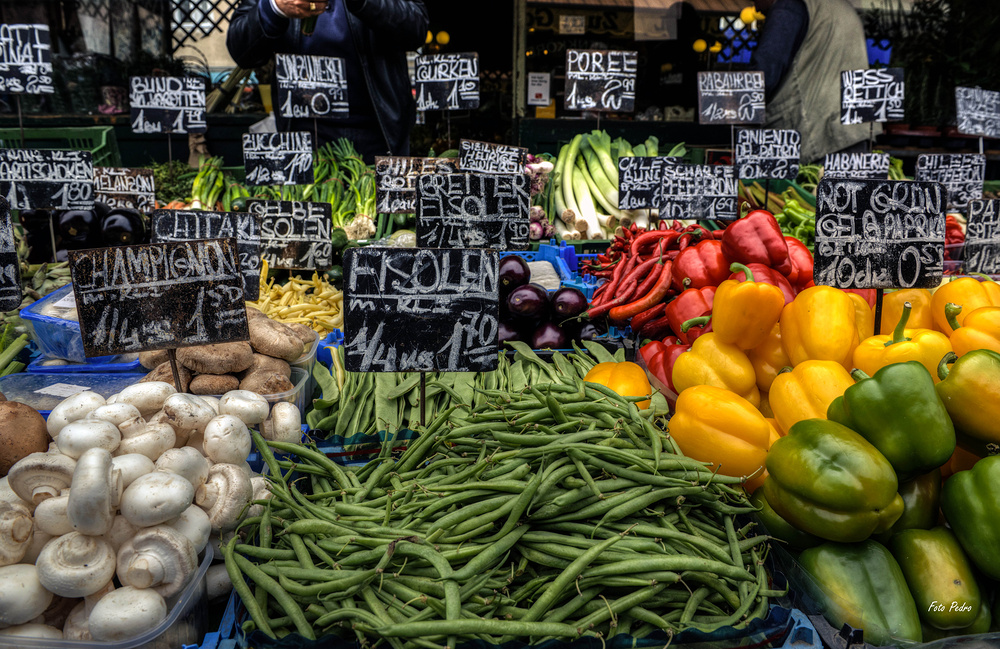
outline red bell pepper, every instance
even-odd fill
[[[653,341],[645,346],[640,350],[649,372],[672,391],[676,392],[671,378],[673,366],[680,354],[690,349],[690,345],[680,344],[667,344],[657,341]]]
[[[696,337],[706,330],[702,328],[694,328],[683,334],[680,331],[681,325],[688,320],[711,313],[715,290],[715,286],[708,286],[697,289],[693,288],[682,291],[678,297],[668,304],[665,313],[665,318],[672,332],[680,338],[682,342],[687,343],[693,342]]]
[[[686,288],[701,288],[707,286],[717,286],[730,275],[729,266],[731,262],[724,255],[722,242],[712,239],[706,239],[681,251],[674,260],[673,283],[674,288],[680,291]]]
[[[771,213],[763,210],[755,210],[743,217],[730,223],[726,229],[722,239],[723,252],[730,261],[744,264],[759,263],[769,266],[786,276],[792,272],[792,263],[789,258],[788,247],[780,227]]]
[[[944,259],[947,261],[961,259],[962,247],[965,240],[965,233],[961,225],[954,215],[948,214],[946,218]]]
[[[814,265],[813,255],[805,244],[795,237],[786,235],[784,238],[788,249],[789,257],[793,267],[792,272],[787,276],[788,280],[797,293],[805,283],[813,279]]]
[[[787,277],[765,265],[756,263],[746,265],[753,276],[753,281],[766,283],[775,286],[781,290],[785,300],[786,305],[794,299],[796,292]],[[742,270],[731,274],[728,278],[741,282],[746,281],[746,273]]]

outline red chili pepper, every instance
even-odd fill
[[[671,284],[671,272],[672,262],[662,262],[663,267],[659,276],[648,292],[634,301],[622,306],[618,306],[612,309],[609,315],[613,321],[625,321],[635,315],[656,305],[666,296]]]
[[[632,317],[630,324],[633,331],[637,332],[641,330],[645,324],[664,315],[667,304],[662,302],[653,307]]]
[[[621,288],[621,294],[617,295],[610,299],[606,300],[599,304],[592,304],[585,314],[591,321],[606,315],[614,308],[620,305],[625,304],[630,300],[637,286],[636,282],[627,282]],[[610,295],[606,291],[605,296]]]
[[[790,303],[794,298],[797,292],[785,276],[766,265],[755,263],[745,265],[750,269],[755,282],[761,282],[773,285],[780,289],[785,299],[785,304]],[[727,278],[742,282],[746,280],[746,274],[742,270],[731,274]]]
[[[671,231],[650,230],[639,235],[630,243],[630,253],[633,255],[640,254],[643,249],[652,250],[659,242],[663,241],[664,245],[668,245],[679,237],[679,233]]]
[[[597,259],[600,262],[606,264],[611,262],[611,259],[605,254],[598,254]]]
[[[722,239],[723,248],[727,257],[733,262],[738,262],[743,264],[760,263],[767,265],[786,276],[792,271],[792,264],[789,258],[787,244],[777,222],[769,211],[755,210],[745,216],[729,224]]]
[[[784,238],[788,249],[789,258],[792,265],[792,272],[787,276],[791,285],[798,291],[800,286],[813,278],[814,264],[813,256],[805,244],[795,237],[786,235]]]
[[[689,343],[693,340],[687,335],[680,332],[681,325],[686,321],[706,314],[711,312],[716,288],[712,285],[700,288],[693,288],[682,291],[678,297],[667,305],[665,316],[671,330],[685,343]]]
[[[707,286],[717,286],[723,281],[730,276],[729,267],[731,263],[723,252],[722,243],[713,239],[708,239],[680,251],[675,260],[674,268],[673,286],[680,291],[686,288],[701,288]]]
[[[664,220],[660,220],[657,226],[657,230],[663,231],[666,230],[670,229],[666,221]]]
[[[625,271],[626,263],[619,262],[616,266],[612,274],[611,280],[602,286],[607,288],[602,292],[604,297],[612,296],[617,288]],[[592,307],[597,299],[597,295],[596,294],[592,300]],[[598,304],[604,302],[601,300]]]
[[[719,240],[721,241],[725,233],[725,229],[721,229],[713,231],[712,232],[711,234],[714,239]]]

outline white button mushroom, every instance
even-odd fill
[[[178,517],[166,523],[183,534],[192,542],[196,553],[200,553],[208,544],[212,531],[212,526],[208,514],[200,507],[195,504],[188,508]]]
[[[106,400],[100,394],[87,390],[68,397],[54,407],[46,419],[46,427],[51,437],[55,438],[66,424],[85,417],[98,408],[106,404]]]
[[[172,472],[187,479],[196,489],[207,480],[209,469],[212,463],[194,448],[185,446],[186,447],[168,449],[162,453],[155,463],[156,470]]]
[[[169,383],[158,381],[151,381],[135,384],[127,387],[118,393],[115,403],[127,403],[135,406],[144,417],[152,415],[162,408],[164,401],[171,395],[178,391]]]
[[[26,637],[33,638],[59,640],[63,638],[62,631],[55,627],[49,626],[44,624],[30,623],[7,628],[0,631],[0,636]]]
[[[121,434],[117,426],[111,422],[90,417],[86,417],[72,422],[62,428],[56,440],[60,452],[77,460],[86,451],[91,448],[101,448],[113,453],[117,449],[121,440]]]
[[[82,535],[75,531],[51,540],[43,549],[36,562],[39,580],[46,589],[57,595],[65,597],[82,597],[102,589],[115,573],[115,555],[108,543],[99,537]]]
[[[32,517],[28,508],[21,504],[0,501],[0,566],[15,564],[23,559],[31,541],[33,526]]]
[[[213,409],[216,414],[220,414],[219,409],[220,399],[216,397],[207,395],[198,395],[200,399]]]
[[[108,542],[116,554],[121,546],[128,540],[136,535],[140,528],[133,525],[123,515],[116,515],[108,532],[103,536],[104,540]]]
[[[136,527],[147,527],[164,523],[178,516],[191,505],[195,494],[195,489],[189,481],[174,473],[154,471],[137,479],[124,491],[120,503],[120,512]]]
[[[123,422],[142,415],[139,411],[133,404],[117,403],[114,404],[106,404],[96,409],[90,414],[90,418],[105,420],[117,426]]]
[[[160,525],[141,530],[130,540],[120,547],[117,557],[117,577],[123,585],[138,588],[152,588],[166,598],[180,592],[196,569],[198,564],[196,551],[191,541],[179,531],[167,525]]]
[[[205,426],[216,414],[214,410],[198,396],[182,393],[178,393],[167,398],[163,405],[163,411],[166,416],[166,421],[172,425],[176,430],[190,431],[203,430]]]
[[[72,610],[66,620],[62,630],[64,640],[88,641],[92,639],[89,630],[88,620],[89,616],[85,603],[80,601]]]
[[[124,640],[134,637],[154,628],[167,617],[167,608],[165,600],[153,589],[139,589],[127,586],[118,589],[102,598],[94,607],[88,621],[89,630],[93,639],[100,642],[107,642]]]
[[[232,582],[225,564],[212,565],[207,571],[206,576],[207,595],[209,600],[212,600],[227,596],[231,593],[233,587]]]
[[[264,421],[261,430],[262,435],[266,440],[293,443],[300,443],[302,436],[301,425],[301,414],[298,407],[294,403],[288,402],[280,402],[275,404],[271,410],[269,419]]]
[[[211,468],[208,480],[198,489],[195,500],[196,504],[203,508],[209,516],[214,531],[228,531],[234,529],[239,522],[242,512],[252,499],[253,490],[250,478],[237,466],[230,464],[216,464]]]
[[[246,424],[237,415],[223,414],[215,417],[206,426],[204,432],[204,449],[206,454],[213,462],[220,463],[236,464],[245,461],[249,455],[252,445],[252,439]]]
[[[13,464],[7,477],[10,488],[22,499],[37,506],[43,499],[58,496],[62,490],[69,488],[76,463],[74,459],[66,455],[49,453],[33,453]]]
[[[31,510],[35,507],[33,504],[20,498],[9,485],[8,477],[5,475],[0,480],[0,502],[7,502],[21,504]]]
[[[123,488],[127,488],[133,481],[139,477],[155,470],[155,466],[154,461],[142,454],[138,453],[128,453],[113,457],[112,462],[113,468],[121,473],[122,484]]]
[[[15,564],[0,567],[0,625],[18,625],[26,623],[41,615],[52,602],[53,594],[44,588],[39,580],[36,567],[30,564]]]
[[[60,536],[74,530],[67,514],[70,490],[66,489],[58,496],[46,499],[36,507],[34,515],[34,522],[37,529],[52,536]]]
[[[34,564],[41,551],[48,542],[55,537],[37,528],[37,523],[32,532],[31,539],[24,555],[21,561],[23,563]]]
[[[105,534],[111,527],[118,504],[123,491],[121,472],[114,470],[111,452],[102,448],[91,448],[82,454],[77,462],[68,502],[67,515],[74,529],[82,534],[99,536]]]
[[[166,450],[174,447],[176,436],[174,429],[168,423],[147,423],[142,428],[130,427],[129,432],[125,433],[118,449],[118,454],[139,453],[154,461]]]
[[[266,399],[259,394],[248,390],[232,390],[223,395],[219,403],[219,414],[226,414],[235,415],[248,426],[261,423],[267,418],[270,406]]]

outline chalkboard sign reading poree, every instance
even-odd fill
[[[205,115],[206,107],[205,80],[199,77],[148,77],[130,77],[130,116],[132,131],[136,133],[203,133],[208,129]]]
[[[270,268],[285,269],[327,270],[332,266],[331,215],[332,208],[331,203],[287,201],[273,201],[252,199],[247,201],[247,211],[260,216],[261,255]]]
[[[20,268],[20,263],[17,255],[12,223],[10,204],[4,199],[0,197],[0,312],[12,311],[20,307],[22,300],[22,292]]]
[[[618,209],[623,210],[646,209],[659,209],[662,190],[664,165],[677,164],[674,158],[658,156],[623,156],[618,159],[619,183],[619,192]]]
[[[884,69],[846,70],[841,72],[841,88],[842,92],[841,111],[841,124],[858,124],[872,122],[898,121],[904,118],[903,102],[904,93],[903,68],[889,68]]]
[[[462,173],[422,175],[418,178],[416,219],[417,245],[422,248],[489,248],[501,250],[526,250],[529,244],[529,225],[530,189],[527,174],[501,174],[495,175]]]
[[[959,133],[991,138],[1000,138],[1000,92],[977,88],[955,87],[957,129]]]
[[[43,208],[72,209],[92,209],[94,202],[94,171],[91,152],[85,151],[18,149],[0,149],[0,193],[9,203],[12,209],[21,210]]]
[[[948,209],[963,211],[967,209],[969,201],[982,198],[983,194],[986,162],[985,156],[981,154],[922,154],[918,156],[915,171],[915,179],[921,181],[939,182],[945,185],[948,193]]]
[[[569,49],[566,56],[565,106],[565,110],[608,112],[634,112],[637,63],[637,51],[599,50],[579,50]]]
[[[450,111],[475,109],[479,107],[480,97],[479,62],[477,52],[466,52],[417,56],[415,60],[415,74],[417,110],[421,111],[440,110]]]
[[[102,202],[112,208],[125,208],[146,211],[154,209],[155,205],[155,183],[152,170],[143,168],[94,167],[94,178],[95,200]]]
[[[280,114],[284,117],[303,118],[344,117],[348,115],[348,91],[344,58],[334,57],[277,53],[275,57],[275,67],[278,86],[278,97]]]
[[[989,275],[1000,275],[1000,200],[972,200],[969,204],[969,209],[965,242],[963,246],[963,273],[968,274],[981,273]]]
[[[765,90],[763,73],[758,71],[727,71],[723,72],[698,72],[698,107],[700,124],[763,124],[765,119]]]
[[[464,172],[504,173],[511,174],[524,173],[527,162],[527,148],[464,139],[459,142],[459,168]]]
[[[312,184],[314,180],[312,149],[312,135],[308,132],[284,132],[280,133],[245,133],[242,139],[246,184],[258,186],[263,185],[283,185]]]
[[[738,182],[734,166],[727,165],[700,165],[677,163],[663,166],[663,171],[659,212],[660,219],[691,219],[734,220],[738,219],[737,202]]]
[[[236,245],[234,239],[216,239],[72,251],[68,253],[85,355],[90,357],[245,340],[249,339],[242,275],[237,262]]]
[[[499,346],[499,257],[496,251],[477,249],[366,248],[350,248],[344,252],[345,332],[345,363],[347,371],[358,372],[437,371],[460,372],[491,371],[497,369]]]
[[[823,173],[824,177],[833,178],[883,180],[888,178],[890,159],[889,154],[862,153],[832,153],[825,155]]]
[[[938,286],[943,273],[946,193],[942,184],[931,182],[905,181],[824,179],[818,184],[814,273],[814,283],[845,289],[928,288]]]
[[[798,176],[801,145],[801,136],[798,131],[790,129],[737,129],[735,160],[739,179],[782,179],[793,180]]]
[[[0,24],[0,93],[23,94],[54,94],[53,79],[53,68],[51,60],[50,26],[41,24]]]
[[[375,164],[377,209],[379,213],[391,214],[396,213],[413,214],[416,210],[416,184],[418,176],[422,174],[443,174],[456,173],[458,169],[455,158],[432,158],[375,156]]]

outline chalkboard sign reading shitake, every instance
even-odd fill
[[[54,94],[50,30],[48,25],[38,24],[1,24],[0,29],[0,94]]]
[[[154,243],[187,241],[205,239],[235,238],[237,247],[237,258],[244,280],[244,289],[247,301],[256,301],[259,296],[261,249],[261,225],[259,216],[248,212],[224,212],[202,211],[157,210],[152,213],[152,239]]]
[[[659,215],[659,219],[685,219],[736,220],[738,216],[738,203],[737,199],[738,185],[735,168],[730,165],[702,165],[678,163],[665,165],[663,169]]]
[[[155,208],[155,182],[152,169],[136,168],[94,167],[94,178],[95,200],[103,203],[112,208],[123,208],[132,209],[144,212]]]
[[[264,185],[283,185],[312,184],[314,180],[312,145],[312,135],[308,132],[284,132],[282,133],[247,133],[242,136],[244,163],[247,185],[259,186]]]
[[[619,194],[618,209],[623,210],[646,209],[659,209],[663,180],[663,166],[678,163],[675,158],[660,156],[623,156],[618,159],[619,183]]]
[[[832,153],[825,155],[823,173],[824,177],[867,180],[884,180],[888,178],[890,159],[889,154],[864,153]]]
[[[527,148],[463,139],[459,146],[459,167],[462,172],[503,173],[513,174],[524,173],[527,162]]]
[[[282,269],[327,270],[332,266],[331,215],[332,208],[331,203],[287,201],[275,201],[252,199],[247,201],[247,211],[260,217],[261,256],[269,268]]]
[[[530,183],[526,174],[432,174],[420,176],[417,182],[416,230],[418,248],[489,248],[499,250],[526,250],[529,244]]]
[[[608,50],[587,50],[569,49],[566,54],[565,109],[575,111],[616,112],[630,113],[634,111],[636,92],[636,77],[638,53],[634,51]]]
[[[943,274],[946,192],[941,183],[910,181],[824,179],[818,184],[814,268],[815,284],[847,289],[931,288],[938,285]]]
[[[765,119],[765,90],[763,73],[758,71],[722,71],[718,72],[698,72],[698,107],[700,124],[763,124]]]
[[[458,172],[457,158],[431,158],[409,157],[375,156],[376,194],[377,209],[379,213],[390,214],[398,213],[411,214],[416,212],[416,179],[422,174],[449,174]]]
[[[249,336],[241,273],[237,263],[236,243],[232,238],[103,248],[68,252],[85,355],[91,357],[246,340]]]
[[[422,111],[440,110],[445,111],[470,110],[479,108],[480,99],[479,58],[476,52],[418,55],[415,60],[415,74],[417,110]]]
[[[17,254],[12,222],[10,204],[4,199],[0,197],[0,312],[8,312],[19,308],[22,302],[22,291],[20,269],[20,264]]]
[[[91,152],[85,151],[21,149],[0,149],[0,196],[6,198],[12,209],[21,210],[46,208],[90,210],[94,203],[94,171]]]
[[[1000,275],[1000,200],[973,200],[969,202],[966,236],[963,246],[963,272],[967,274],[980,273],[993,276]]]
[[[130,116],[132,131],[136,133],[204,133],[207,129],[205,80],[199,77],[172,77],[140,76],[130,78]]]
[[[915,170],[915,179],[922,181],[939,182],[945,185],[948,193],[948,209],[966,212],[969,201],[983,197],[986,161],[985,156],[981,154],[920,154],[917,159]]]
[[[977,88],[955,87],[956,103],[956,120],[958,132],[965,134],[990,138],[1000,138],[1000,92]]]
[[[872,122],[898,121],[903,119],[904,82],[902,68],[889,68],[883,69],[847,70],[841,72],[841,124],[858,124]]]
[[[791,129],[737,129],[735,159],[739,179],[780,179],[793,180],[798,176],[801,145],[801,136],[798,131]]]
[[[278,88],[279,111],[283,117],[296,118],[327,118],[346,117],[348,113],[348,91],[344,58],[335,57],[291,54],[275,54],[275,71]]]
[[[345,333],[345,363],[347,371],[358,372],[436,371],[459,372],[491,371],[497,369],[499,350],[499,257],[496,251],[477,249],[425,249],[364,247],[344,251]]]

